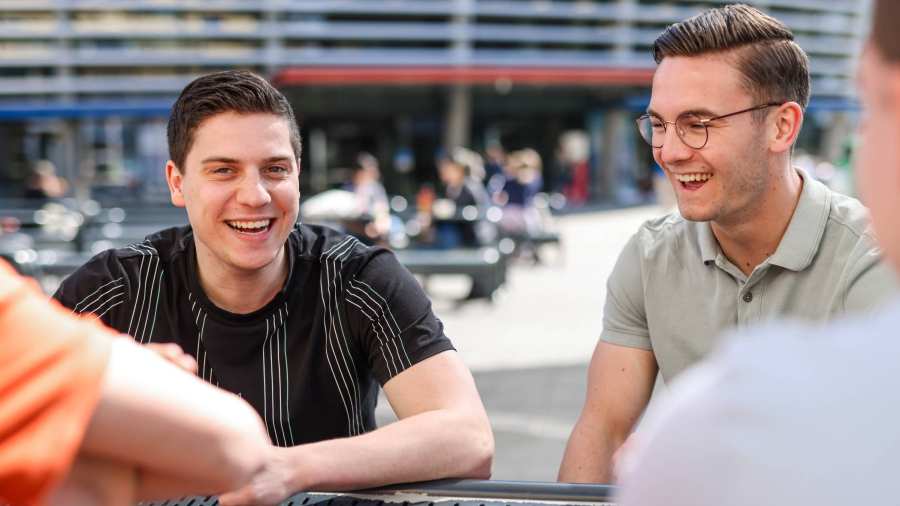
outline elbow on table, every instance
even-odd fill
[[[215,436],[214,445],[221,461],[220,475],[216,477],[216,485],[220,490],[227,491],[238,489],[249,483],[254,476],[265,466],[273,449],[262,422],[254,410],[242,400],[235,396],[235,407],[230,413],[229,421],[223,425]]]
[[[469,466],[464,471],[460,478],[478,479],[489,479],[492,472],[492,466],[495,449],[495,442],[490,424],[486,417],[483,421],[477,424],[471,429],[467,435],[467,451],[470,457],[466,460]]]

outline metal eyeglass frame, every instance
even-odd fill
[[[694,146],[688,143],[683,132],[683,129],[679,129],[677,124],[683,117],[692,116],[696,116],[696,114],[690,113],[680,115],[674,122],[666,121],[658,118],[662,123],[663,129],[665,134],[667,130],[667,125],[674,125],[677,136],[687,146],[693,149],[703,149],[709,141],[708,123],[740,114],[776,106],[781,106],[784,102],[770,102],[734,112],[709,118],[698,118],[698,122],[703,125],[705,138],[703,143],[699,146]],[[663,148],[663,143],[656,147],[652,142],[652,131],[650,139],[646,138],[641,127],[641,123],[651,118],[651,114],[644,114],[635,120],[640,135],[643,140],[654,148]]]

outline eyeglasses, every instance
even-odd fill
[[[667,125],[673,125],[678,136],[687,146],[696,149],[702,149],[707,143],[709,138],[708,129],[708,124],[713,121],[726,118],[744,113],[782,105],[781,103],[773,102],[710,118],[704,118],[694,113],[686,113],[681,115],[673,122],[667,122],[658,117],[645,114],[636,119],[636,123],[642,138],[654,148],[662,148],[666,135]]]

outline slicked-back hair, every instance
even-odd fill
[[[804,109],[808,105],[810,90],[809,65],[807,54],[795,43],[793,33],[781,22],[755,8],[742,4],[736,4],[708,10],[686,20],[669,26],[655,41],[652,51],[657,63],[661,63],[666,57],[679,56],[696,56],[720,53],[729,60],[741,74],[744,87],[759,103],[795,101]]]
[[[873,18],[873,26],[871,36],[873,42],[878,49],[884,59],[894,63],[900,63],[900,30],[898,30],[898,20],[900,20],[900,3],[896,0],[876,0],[874,7]]]
[[[299,160],[302,148],[300,134],[292,108],[284,95],[263,78],[251,72],[242,70],[227,70],[204,75],[194,80],[184,88],[175,103],[167,127],[167,138],[170,158],[178,169],[183,172],[186,158],[192,146],[197,129],[202,122],[216,115],[229,112],[241,114],[267,113],[279,116],[287,122],[290,133],[290,138],[295,157]]]

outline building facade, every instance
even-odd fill
[[[649,50],[654,38],[668,25],[724,1],[597,0],[0,0],[0,185],[12,194],[38,160],[51,160],[81,195],[123,195],[143,199],[166,199],[162,168],[166,159],[165,123],[170,105],[181,88],[197,75],[218,69],[247,68],[270,78],[291,100],[301,122],[305,145],[303,187],[313,192],[338,184],[359,150],[371,151],[379,158],[388,191],[407,194],[434,180],[434,158],[443,149],[464,144],[480,151],[495,143],[510,149],[533,147],[543,155],[547,190],[573,183],[560,140],[581,132],[587,142],[588,194],[591,200],[629,202],[645,189],[650,165],[649,151],[637,145],[632,120],[646,105],[654,65]],[[799,44],[811,55],[813,100],[802,142],[806,148],[833,160],[838,157],[854,120],[853,71],[867,12],[866,0],[750,0],[794,29]]]

